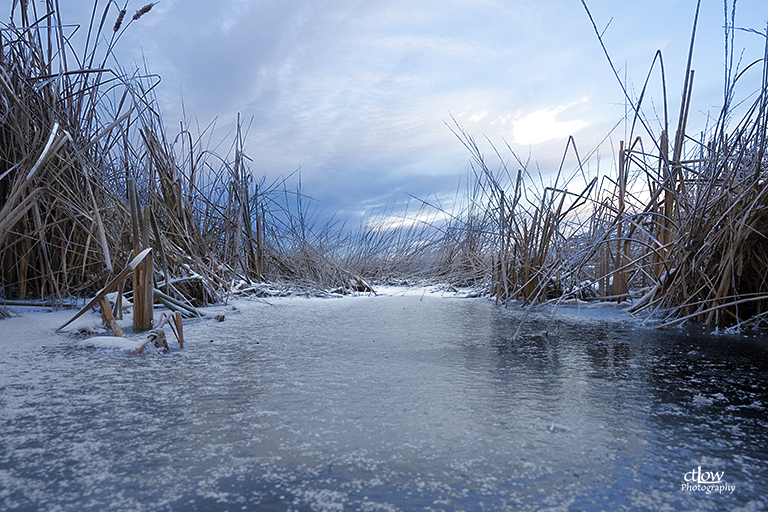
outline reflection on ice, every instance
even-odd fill
[[[767,474],[765,353],[732,337],[698,338],[680,330],[661,333],[632,325],[625,317],[597,310],[563,309],[555,319],[540,313],[530,315],[518,337],[514,336],[521,314],[485,301],[419,296],[335,299],[280,299],[271,304],[243,301],[225,310],[225,321],[201,320],[185,325],[186,349],[143,357],[122,357],[109,350],[81,350],[73,337],[52,335],[50,329],[16,340],[0,361],[0,509],[41,508],[68,510],[457,510],[535,510],[549,506],[566,510],[707,509],[760,508]],[[724,472],[737,491],[723,496],[680,491],[683,476],[694,464]]]

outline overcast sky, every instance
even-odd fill
[[[581,0],[383,0],[379,1],[277,0],[160,0],[151,11],[129,27],[118,48],[121,65],[131,68],[145,56],[151,70],[163,77],[156,94],[172,139],[181,116],[182,95],[188,117],[196,116],[203,127],[218,116],[217,136],[223,137],[230,131],[239,112],[245,121],[253,120],[246,147],[254,174],[274,179],[300,169],[305,193],[317,199],[322,209],[348,219],[391,203],[407,199],[407,195],[451,197],[468,168],[469,155],[446,125],[454,117],[468,133],[503,146],[504,139],[525,159],[529,154],[545,174],[557,168],[569,134],[574,136],[583,156],[592,151],[624,114],[623,94],[609,66]],[[656,50],[663,50],[672,111],[677,111],[696,1],[692,0],[592,0],[587,2],[621,77],[639,91]],[[696,74],[692,107],[693,123],[701,123],[707,111],[716,115],[722,102],[724,49],[724,1],[703,0],[693,64]],[[739,0],[735,25],[765,32],[768,8],[765,0]],[[742,30],[736,36],[736,49],[746,48],[744,62],[762,57],[765,38]],[[63,13],[70,21],[87,24],[87,2],[60,0]],[[127,7],[129,16],[146,2],[130,0]],[[624,135],[623,125],[611,137],[615,147]],[[610,141],[606,142],[600,153],[610,155]],[[752,87],[757,86],[760,70],[755,69]]]

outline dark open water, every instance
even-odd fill
[[[512,339],[521,313],[481,300],[423,297],[279,300],[273,305],[243,302],[220,323],[208,320],[186,325],[187,350],[135,357],[112,351],[75,348],[75,339],[58,333],[33,341],[8,342],[16,319],[0,321],[0,446],[0,510],[272,511],[563,510],[762,510],[768,507],[768,389],[768,360],[763,338],[697,336],[681,330],[653,331],[612,316],[591,319],[571,310],[558,322],[545,315],[531,315],[518,340]],[[720,472],[720,493],[682,489],[700,466],[702,474]]]

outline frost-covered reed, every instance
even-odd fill
[[[466,210],[454,216],[446,262],[461,275],[489,278],[490,291],[500,301],[520,300],[530,302],[565,299],[634,301],[632,310],[662,313],[668,317],[663,326],[693,318],[706,323],[745,326],[768,320],[768,162],[765,155],[768,132],[768,59],[764,58],[726,76],[725,103],[713,127],[698,137],[687,132],[694,73],[690,65],[695,39],[692,35],[679,116],[674,130],[670,128],[667,97],[661,98],[664,109],[661,128],[654,131],[643,110],[647,84],[664,60],[659,51],[639,98],[626,97],[631,108],[629,140],[619,142],[613,173],[587,179],[573,138],[565,148],[575,159],[574,172],[565,176],[563,164],[553,173],[549,183],[533,178],[531,170],[511,150],[516,170],[509,169],[498,149],[499,170],[492,171],[471,135],[457,125],[454,131],[471,153],[474,181],[468,188]],[[745,106],[734,98],[735,83],[747,73],[758,73],[762,70],[760,85],[737,123],[733,120],[736,105]],[[727,42],[736,27],[726,28]],[[731,43],[728,63],[735,62]]]

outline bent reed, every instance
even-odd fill
[[[293,288],[325,293],[371,290],[371,283],[439,282],[474,287],[478,294],[490,294],[501,304],[558,302],[566,300],[633,301],[632,311],[665,315],[662,326],[687,320],[741,327],[768,323],[768,201],[766,156],[768,71],[765,58],[737,71],[731,45],[724,104],[715,123],[703,135],[691,136],[687,131],[694,73],[688,60],[680,112],[673,128],[664,98],[663,120],[652,122],[643,109],[648,82],[659,77],[666,92],[662,53],[657,52],[640,96],[634,99],[623,86],[630,109],[628,140],[618,143],[613,173],[590,175],[588,161],[600,158],[596,150],[582,160],[575,139],[569,139],[560,165],[546,184],[541,172],[520,159],[505,142],[514,165],[491,143],[500,167],[492,171],[475,139],[454,121],[450,127],[472,157],[466,192],[449,210],[427,200],[416,200],[418,211],[401,213],[402,222],[367,218],[356,231],[333,223],[318,225],[300,183],[292,189],[287,178],[268,184],[254,179],[245,149],[248,127],[238,118],[234,137],[224,155],[204,145],[212,138],[215,122],[195,136],[184,123],[171,139],[158,112],[154,90],[160,80],[146,68],[129,73],[107,65],[122,34],[151,13],[150,3],[129,19],[116,3],[95,1],[83,48],[77,49],[54,0],[46,0],[44,12],[37,3],[15,3],[9,23],[0,26],[0,291],[3,299],[38,299],[54,305],[69,297],[94,295],[140,251],[152,247],[154,258],[148,279],[161,296],[192,306],[224,301],[234,294]],[[759,73],[762,64],[762,85],[747,109],[733,98],[737,83],[747,73]],[[736,123],[732,117],[740,104],[743,114]],[[727,27],[726,42],[736,28]]]

